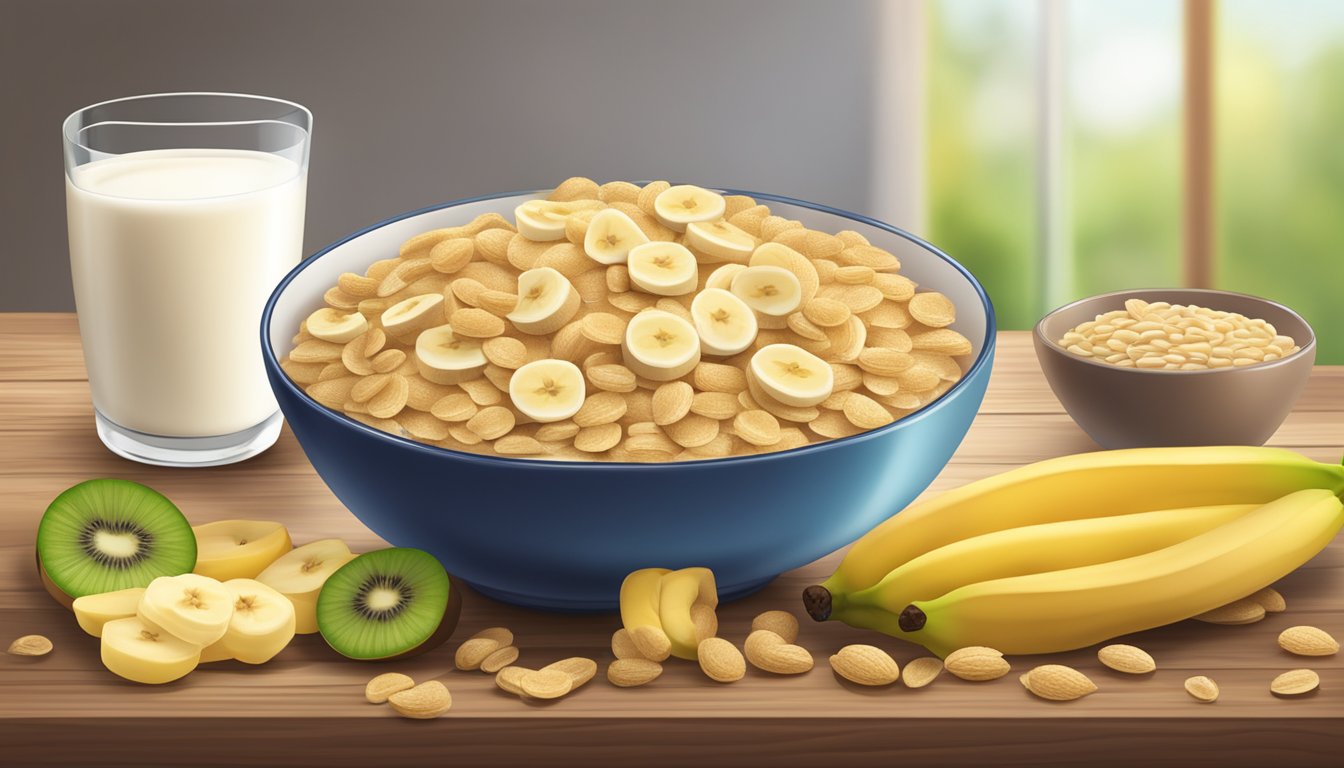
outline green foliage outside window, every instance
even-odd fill
[[[1041,4],[996,0],[935,0],[930,6],[928,149],[929,238],[976,272],[994,298],[1002,329],[1026,329],[1054,305],[1087,295],[1130,287],[1177,285],[1181,279],[1181,3],[1177,0],[1066,3],[1066,184],[1070,275],[1048,296],[1042,288],[1043,239],[1038,231],[1037,91]],[[1344,364],[1344,301],[1334,295],[1344,283],[1344,4],[1327,0],[1221,0],[1216,38],[1217,287],[1265,295],[1297,309],[1318,329],[1320,363]],[[1114,99],[1129,99],[1131,109],[1108,109]]]

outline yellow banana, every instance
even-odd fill
[[[942,657],[960,647],[985,645],[1009,654],[1049,653],[1085,647],[1117,636],[1182,620],[1245,596],[1280,579],[1321,551],[1344,525],[1344,506],[1331,490],[1312,489],[1293,492],[1210,531],[1153,552],[1089,566],[981,582],[958,588],[933,600],[913,602],[897,619],[907,636]]]
[[[695,625],[691,615],[691,607],[697,603],[707,605],[711,608],[717,607],[718,599],[714,575],[708,568],[692,567],[672,572],[662,576],[659,593],[659,614],[661,625],[671,642],[671,654],[680,658],[692,660],[697,659],[698,640]]]
[[[873,586],[893,569],[929,551],[966,538],[1022,526],[1183,507],[1247,503],[1264,504],[1294,491],[1310,488],[1328,489],[1337,495],[1344,491],[1344,467],[1316,462],[1288,450],[1259,447],[1217,446],[1117,450],[1067,456],[1035,463],[963,486],[908,508],[876,527],[853,545],[834,574],[823,585],[809,588],[806,599],[812,617],[823,620],[829,617],[829,594],[850,593]]]
[[[1256,510],[1259,505],[1247,504],[1184,508],[1026,526],[968,538],[925,553],[894,569],[875,585],[851,594],[833,594],[833,618],[850,623],[849,612],[854,608],[877,609],[897,614],[914,601],[931,600],[964,585],[990,580],[1077,567],[1131,557],[1166,547],[1207,531]],[[896,624],[885,622],[888,629]]]
[[[663,629],[659,615],[661,583],[663,576],[671,572],[667,568],[648,568],[632,572],[622,582],[619,599],[622,622],[643,657],[660,662],[667,658],[671,650],[671,643]]]

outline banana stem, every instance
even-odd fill
[[[813,585],[806,588],[803,592],[803,600],[806,611],[814,621],[821,622],[826,621],[831,617],[833,606],[833,596],[827,588],[821,585]]]
[[[915,632],[921,629],[925,626],[927,619],[927,615],[919,608],[912,604],[903,609],[898,618],[898,625],[902,631],[909,632]]]

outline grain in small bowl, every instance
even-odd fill
[[[1271,300],[1233,292],[1203,289],[1145,289],[1114,292],[1080,300],[1051,311],[1034,327],[1034,347],[1048,383],[1071,417],[1103,448],[1194,445],[1263,445],[1283,422],[1311,374],[1317,342],[1311,326],[1294,311]],[[1226,357],[1200,352],[1181,362],[1173,362],[1182,342],[1192,341],[1149,332],[1161,343],[1172,344],[1172,350],[1152,349],[1150,339],[1114,339],[1115,329],[1095,335],[1097,317],[1126,309],[1126,303],[1142,314],[1144,303],[1163,309],[1179,306],[1204,308],[1219,313],[1234,313],[1251,321],[1252,334],[1269,334],[1269,341],[1256,348],[1266,360],[1235,359],[1236,351]],[[1171,353],[1174,367],[1157,367],[1158,352]],[[1081,354],[1097,341],[1094,354]],[[1113,359],[1124,353],[1131,363]],[[1203,367],[1212,358],[1219,367]],[[1081,329],[1087,341],[1077,338]],[[1223,366],[1222,359],[1236,361]],[[1242,328],[1239,319],[1232,328]]]

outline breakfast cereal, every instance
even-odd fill
[[[424,232],[404,242],[396,256],[376,260],[364,274],[345,272],[324,296],[324,304],[303,323],[281,368],[317,402],[378,428],[453,450],[541,459],[617,461],[682,461],[784,450],[885,426],[938,399],[960,379],[972,342],[951,328],[957,309],[944,294],[922,290],[899,272],[900,260],[856,232],[822,233],[780,216],[746,196],[725,196],[693,185],[598,183],[578,177],[566,180],[546,198],[518,205],[513,222],[490,212],[465,225]]]

